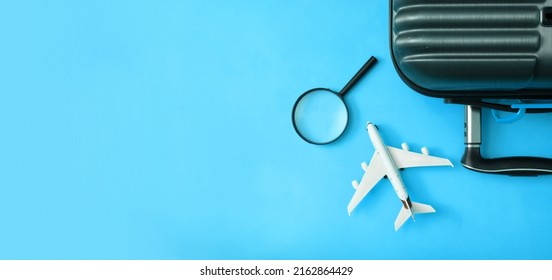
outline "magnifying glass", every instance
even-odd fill
[[[293,107],[292,114],[292,120],[293,126],[298,135],[304,140],[309,143],[319,145],[327,144],[335,141],[343,134],[348,124],[349,114],[344,97],[352,88],[373,65],[378,60],[372,56],[344,87],[339,93],[327,88],[314,88],[305,92],[298,98]]]

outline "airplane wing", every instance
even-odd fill
[[[347,208],[349,215],[356,207],[360,202],[368,193],[386,174],[381,160],[379,154],[375,152],[368,166],[354,195]]]
[[[436,157],[408,151],[388,146],[388,149],[394,161],[398,168],[422,167],[425,166],[453,166],[451,162],[448,159]]]

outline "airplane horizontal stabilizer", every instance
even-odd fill
[[[409,211],[405,208],[403,207],[402,206],[398,216],[397,217],[395,223],[395,231],[397,231],[405,222],[411,215]]]
[[[397,231],[406,221],[409,217],[414,216],[414,214],[432,213],[436,212],[434,208],[430,205],[415,202],[411,202],[412,204],[410,211],[404,207],[401,207],[401,209],[397,218],[395,222],[395,230]]]
[[[412,208],[411,206],[412,211],[414,214],[431,213],[436,212],[434,208],[430,205],[414,202],[412,202]]]

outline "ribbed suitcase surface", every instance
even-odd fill
[[[396,68],[405,82],[421,93],[437,97],[473,97],[542,98],[552,98],[552,8],[552,0],[530,1],[485,0],[391,0],[391,50]]]

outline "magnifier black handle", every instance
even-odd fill
[[[372,55],[369,59],[363,66],[353,77],[345,86],[339,93],[342,96],[346,95],[352,88],[363,76],[377,61],[377,59],[373,56]]]

